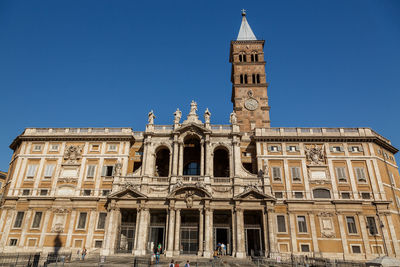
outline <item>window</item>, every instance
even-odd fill
[[[87,214],[86,212],[81,212],[79,215],[78,223],[77,228],[78,229],[85,229],[86,224]]]
[[[183,171],[183,174],[186,175],[199,175],[200,173],[200,166],[198,162],[191,162],[186,165]]]
[[[336,172],[337,178],[339,182],[347,182],[346,173],[345,167],[336,167]]]
[[[302,199],[303,197],[303,192],[294,192],[294,196],[295,198]]]
[[[102,174],[103,178],[104,176],[106,177],[110,177],[114,175],[114,167],[113,165],[109,165],[107,166],[103,166]]]
[[[135,151],[135,156],[142,156],[143,154],[143,152],[141,151],[137,151],[136,153]]]
[[[310,252],[310,246],[307,244],[301,244],[301,252]]]
[[[28,189],[23,189],[22,194],[24,196],[26,196],[30,194],[30,190]]]
[[[55,166],[56,165],[51,164],[50,165],[46,165],[45,169],[44,178],[51,178],[53,175],[54,170]]]
[[[100,213],[99,214],[97,226],[97,229],[105,229],[105,225],[107,213],[102,213],[104,212]]]
[[[19,228],[21,227],[24,216],[24,212],[18,212],[16,217],[15,220],[14,224],[14,228]]]
[[[376,225],[375,218],[371,216],[372,217],[367,217],[367,227],[370,235],[376,235],[378,234],[378,230]]]
[[[281,181],[281,168],[279,167],[272,167],[272,172],[273,180],[276,181]]]
[[[331,152],[343,152],[344,151],[342,146],[333,146],[330,148]]]
[[[16,246],[17,244],[18,239],[16,239],[12,238],[11,240],[10,238],[9,246]]]
[[[95,243],[95,248],[102,248],[102,245],[103,241],[101,240],[96,240]]]
[[[110,192],[110,190],[102,190],[102,196],[108,196]]]
[[[389,172],[389,176],[391,184],[394,185],[395,185],[395,181],[393,173]]]
[[[112,152],[116,152],[117,150],[117,145],[115,144],[109,144],[108,147],[108,151]]]
[[[331,198],[330,191],[328,189],[324,189],[320,188],[322,189],[317,189],[313,190],[313,194],[314,198],[318,198],[329,199]]]
[[[299,150],[298,146],[291,145],[287,147],[287,151],[290,152],[295,152]]]
[[[100,147],[100,145],[96,144],[92,144],[90,148],[90,151],[99,151]]]
[[[363,167],[355,167],[356,177],[358,182],[366,182],[366,177],[365,172]]]
[[[292,180],[295,181],[301,181],[300,170],[300,168],[298,167],[291,167]]]
[[[341,195],[342,199],[350,199],[351,196],[349,192],[342,192]]]
[[[383,150],[379,149],[377,150],[379,155],[382,155],[382,151]]]
[[[87,189],[83,190],[83,195],[86,196],[90,196],[91,194],[91,190],[90,189]]]
[[[46,189],[41,189],[40,192],[40,196],[47,196],[48,194],[48,190]]]
[[[281,150],[280,146],[276,145],[272,145],[268,147],[270,149],[267,149],[271,152],[277,152],[281,151]]]
[[[382,246],[376,245],[371,247],[373,248],[373,253],[376,254],[383,254],[383,251]]]
[[[297,216],[298,230],[301,233],[307,233],[307,227],[306,220],[305,216]]]
[[[347,217],[346,218],[347,226],[349,234],[357,234],[357,230],[355,222],[355,218],[351,216]]]
[[[32,227],[30,228],[39,228],[40,226],[41,221],[42,217],[42,212],[36,212],[32,223]]]
[[[57,144],[51,144],[50,147],[50,151],[53,152],[57,152],[59,149],[59,145]]]
[[[96,165],[88,165],[87,172],[87,176],[85,177],[89,178],[93,178],[95,174]]]
[[[362,146],[349,146],[349,152],[355,152],[353,153],[363,152],[363,150]]]
[[[362,199],[370,199],[371,197],[370,198],[370,193],[368,192],[362,192],[361,195]]]
[[[283,198],[283,192],[275,192],[274,196],[275,194],[275,198],[279,199]]]
[[[33,146],[33,151],[36,152],[40,152],[42,149],[42,145],[39,145],[37,144]]]
[[[352,252],[355,253],[361,253],[361,247],[358,245],[352,245],[351,248],[352,248]]]
[[[240,77],[240,83],[243,84],[247,84],[248,82],[248,78],[247,74],[241,74]]]
[[[28,165],[28,168],[26,177],[28,178],[32,178],[34,177],[36,172],[37,166],[36,164],[31,164],[33,165]]]
[[[283,215],[277,215],[277,220],[278,232],[286,232],[286,227],[285,216]]]

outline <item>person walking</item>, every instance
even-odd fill
[[[224,243],[221,243],[221,248],[222,256],[225,256],[226,254],[226,247]]]
[[[87,253],[87,251],[85,247],[83,247],[82,254],[82,260],[83,262]]]
[[[174,261],[172,258],[170,265],[169,263],[169,267],[175,267]]]
[[[190,267],[190,263],[188,259],[184,267]]]
[[[154,263],[158,264],[160,259],[160,248],[158,248],[156,252],[155,259],[156,257],[156,262]]]

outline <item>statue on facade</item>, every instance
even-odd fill
[[[81,158],[82,151],[82,148],[79,146],[73,145],[69,145],[65,150],[64,155],[64,159],[67,160],[68,163],[77,163],[75,162]]]
[[[315,145],[312,147],[306,147],[305,150],[307,160],[313,165],[316,165],[323,164],[325,160],[324,151],[324,146],[320,147],[319,147]]]
[[[210,123],[210,119],[211,115],[210,111],[207,109],[209,108],[207,108],[204,114],[205,123],[208,124]]]
[[[192,115],[197,115],[197,104],[193,99],[190,105],[191,107],[190,109],[189,116]]]
[[[230,115],[230,122],[232,125],[236,125],[237,123],[237,117],[235,112],[233,111]]]
[[[115,165],[115,176],[120,176],[121,174],[122,168],[122,164],[119,160]]]
[[[179,124],[181,117],[182,117],[182,113],[179,109],[178,107],[174,114],[174,124]]]
[[[148,114],[148,123],[149,125],[153,125],[154,123],[154,119],[156,118],[152,109]]]

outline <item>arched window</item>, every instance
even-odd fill
[[[229,154],[227,150],[223,148],[218,148],[214,151],[213,166],[214,177],[230,177],[229,166]]]
[[[253,83],[257,83],[256,80],[256,75],[254,74],[252,74],[252,79]]]
[[[239,54],[239,62],[243,62],[243,55],[241,54]]]
[[[155,169],[155,173],[154,175],[158,177],[167,177],[170,175],[169,174],[170,152],[168,148],[162,148],[157,151],[156,156]]]
[[[243,62],[247,62],[247,59],[245,54],[243,54]]]
[[[254,62],[255,60],[255,55],[253,54],[251,54],[251,62]]]
[[[257,74],[256,77],[256,83],[259,84],[260,82],[260,74]]]
[[[244,83],[247,84],[248,83],[248,79],[247,74],[244,74]]]
[[[243,84],[244,82],[244,77],[242,73],[240,76],[240,84]]]
[[[258,54],[253,55],[255,56],[255,62],[258,62]]]
[[[329,190],[327,189],[319,188],[321,189],[315,189],[313,190],[313,194],[314,198],[320,198],[327,199],[331,198],[331,195]]]
[[[183,175],[200,175],[200,143],[199,139],[191,137],[187,139],[184,143],[184,150],[183,157],[184,155],[183,170]]]

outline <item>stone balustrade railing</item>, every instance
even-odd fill
[[[24,131],[24,135],[61,135],[59,134],[66,135],[92,135],[117,134],[125,134],[129,135],[133,133],[131,128],[28,128]]]

